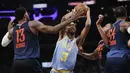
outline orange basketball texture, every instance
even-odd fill
[[[86,16],[86,14],[88,10],[88,6],[82,3],[80,3],[74,7],[75,11],[77,11],[79,9],[83,9],[84,13],[83,11],[83,15],[82,13],[81,16]]]
[[[86,16],[86,14],[88,10],[88,6],[82,3],[79,3],[79,4],[75,6],[73,10],[65,15],[64,16],[61,21],[64,21],[70,18],[71,18],[72,14],[73,16],[73,12],[74,11],[79,11],[77,10],[82,8],[84,12],[82,12],[84,13],[79,16]]]

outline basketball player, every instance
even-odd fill
[[[96,73],[103,73],[105,65],[106,57],[106,55],[109,50],[109,49],[108,45],[105,44],[103,40],[100,40],[98,44],[98,47],[93,51],[95,52],[89,53],[79,53],[80,55],[90,60],[94,60],[98,59],[98,67],[99,67],[97,71],[99,71]],[[107,35],[108,32],[111,27],[111,23],[106,24],[103,28],[103,30]],[[82,48],[81,46],[80,48]],[[99,68],[100,68],[100,69],[99,70]]]
[[[80,36],[76,38],[75,37],[76,27],[74,22],[69,23],[69,25],[64,29],[62,29],[64,30],[60,32],[58,41],[57,41],[55,50],[53,55],[52,62],[52,71],[51,69],[50,73],[73,73],[73,70],[75,66],[77,56],[78,52],[78,47],[82,45],[89,31],[89,30],[91,23],[90,14],[90,10],[89,7],[86,15],[87,18],[85,26],[81,32]]]
[[[9,32],[7,36],[6,36],[9,40],[13,39],[14,47],[14,59],[12,69],[12,73],[42,73],[41,66],[37,59],[40,57],[40,49],[38,39],[38,33],[39,31],[45,33],[49,33],[54,34],[61,30],[63,28],[69,24],[67,23],[69,23],[79,18],[80,16],[83,12],[83,10],[81,9],[78,10],[72,13],[74,14],[67,20],[55,26],[49,26],[45,25],[42,23],[38,21],[29,21],[29,17],[27,12],[25,8],[21,7],[15,10],[15,18],[18,22],[18,23],[15,27],[11,28],[8,32]]]
[[[127,43],[129,39],[129,37],[128,39],[130,33],[126,31],[128,31],[130,27],[130,24],[129,23],[125,21],[127,16],[127,11],[125,7],[121,6],[120,6],[116,8],[115,9],[114,13],[117,19],[117,20],[113,25],[113,26],[108,33],[108,37],[103,31],[101,25],[102,19],[103,21],[103,16],[100,15],[98,21],[96,23],[98,30],[101,36],[105,43],[109,45],[110,50],[107,54],[106,68],[106,72],[109,73],[130,73],[130,57],[129,59],[130,53],[130,49],[126,46],[128,46]]]

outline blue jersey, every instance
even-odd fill
[[[127,32],[124,33],[120,31],[120,25],[121,23],[125,23],[125,21],[122,20],[118,21],[115,23],[114,22],[112,29],[111,28],[108,34],[109,38],[109,40],[110,50],[111,48],[118,49],[127,48],[127,44],[129,35]]]
[[[108,34],[109,40],[110,52],[107,53],[107,57],[123,57],[126,53],[130,53],[130,51],[127,51],[130,49],[127,47],[127,43],[129,38],[129,35],[126,31],[125,33],[120,31],[120,24],[122,24],[126,22],[122,20],[118,21],[113,24],[112,30],[111,28]]]
[[[25,23],[20,26],[16,25],[13,29],[13,36],[14,50],[14,59],[20,59],[35,58],[39,58],[40,56],[40,49],[39,45],[38,36],[34,34],[33,33],[30,29],[29,24],[29,22],[27,22]]]
[[[121,28],[122,30],[121,25],[121,24],[125,24],[125,21],[124,20],[120,20],[114,23],[112,28],[109,32],[108,34],[109,40],[110,50],[107,54],[107,59],[105,67],[106,67],[105,70],[106,72],[104,73],[122,73],[127,72],[125,73],[130,73],[129,69],[130,63],[130,50],[127,46],[128,39],[129,35],[126,30],[125,32],[120,31]]]
[[[72,40],[70,40],[66,35],[63,39],[57,42],[55,50],[53,55],[52,62],[52,68],[56,69],[57,70],[73,70],[75,66],[76,61],[78,52],[78,48],[76,43],[76,39]]]

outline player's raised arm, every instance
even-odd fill
[[[54,26],[45,25],[42,23],[38,21],[31,21],[30,24],[32,25],[29,25],[33,28],[37,28],[35,29],[37,30],[44,33],[49,33],[53,34],[57,33],[66,26],[70,24],[69,23],[78,19],[79,17],[80,19],[80,15],[83,14],[83,10],[81,9],[78,10],[72,13],[71,17],[65,21],[58,24]]]
[[[80,36],[76,39],[78,40],[76,41],[78,46],[81,46],[83,44],[86,37],[89,31],[91,24],[90,11],[89,7],[88,10],[86,14],[87,19],[85,25],[85,26],[81,32]]]
[[[108,38],[104,31],[103,30],[102,26],[101,25],[103,18],[104,18],[103,15],[99,15],[99,18],[96,23],[97,28],[102,38],[107,45],[108,43]]]
[[[2,39],[1,43],[2,47],[6,47],[12,40],[12,36],[10,31],[12,31],[11,27],[12,29],[14,25],[14,24],[11,20],[8,25],[8,31],[4,36]]]

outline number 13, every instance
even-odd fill
[[[16,30],[16,39],[17,43],[20,43],[25,41],[24,28],[20,28],[22,29]]]

